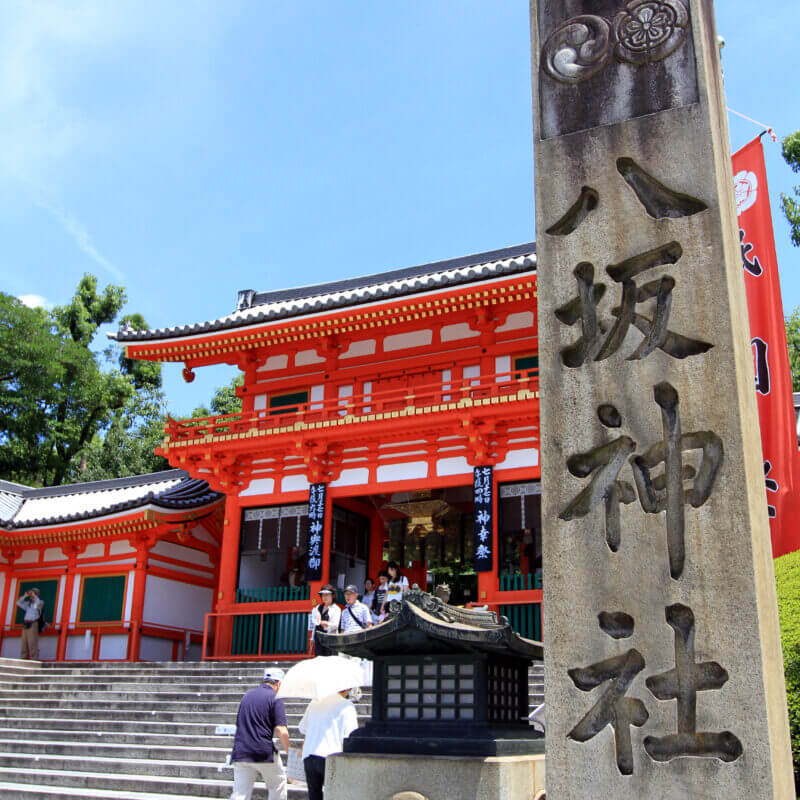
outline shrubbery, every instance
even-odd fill
[[[800,550],[775,559],[775,568],[783,654],[785,673],[795,779],[796,785],[800,793]]]

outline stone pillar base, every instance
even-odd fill
[[[326,762],[325,800],[431,800],[536,800],[545,789],[545,754],[503,757],[466,757],[395,755],[341,754],[329,757]]]

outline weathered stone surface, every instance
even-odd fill
[[[741,264],[737,244],[727,129],[711,0],[532,0],[534,93],[542,442],[548,797],[552,799],[794,798],[772,562]],[[552,77],[553,67],[539,60],[547,40],[572,17],[589,14],[606,19],[610,30],[605,68],[572,83]],[[615,22],[622,13],[646,21],[668,6],[673,29],[654,32],[649,57],[621,59]],[[606,47],[602,24],[593,22],[600,38],[573,60],[562,54],[555,69],[593,70],[594,47]]]
[[[466,800],[528,800],[545,788],[545,759],[543,755],[506,757],[476,758],[410,756],[376,756],[361,754],[343,754],[329,757],[326,762],[325,800],[410,800],[421,796],[420,800],[452,800],[457,797]]]

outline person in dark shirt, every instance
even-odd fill
[[[285,673],[281,669],[269,668],[264,671],[264,679],[262,685],[246,692],[241,701],[237,716],[236,731],[231,758],[234,773],[233,788],[230,800],[250,800],[256,780],[260,777],[264,782],[269,794],[269,800],[287,800],[287,783],[285,769],[273,741],[273,736],[277,735],[284,750],[289,751],[289,736],[284,702],[276,696]]]

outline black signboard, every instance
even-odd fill
[[[485,572],[493,570],[493,468],[490,466],[474,467],[473,499],[474,503],[474,552],[473,559],[476,572]]]
[[[309,496],[309,529],[307,549],[307,562],[306,577],[308,581],[316,581],[321,579],[322,573],[322,545],[325,520],[325,504],[326,484],[320,483],[310,485]]]

